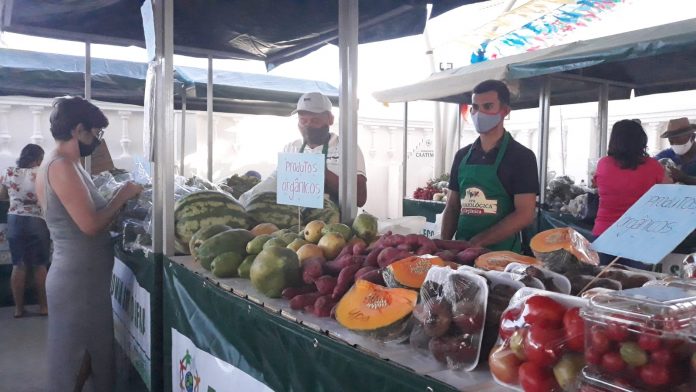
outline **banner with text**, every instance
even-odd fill
[[[696,227],[696,187],[685,185],[655,185],[645,194],[591,245],[596,251],[653,264],[659,263],[662,259],[679,245]]]
[[[127,355],[149,389],[151,389],[151,324],[150,293],[140,286],[132,271],[119,259],[115,257],[111,283],[111,295],[115,338]]]
[[[282,204],[314,208],[323,208],[324,204],[324,192],[325,160],[324,154],[284,153],[278,153],[277,180],[277,203]]]
[[[177,392],[222,392],[227,391],[264,392],[274,392],[269,387],[232,365],[200,349],[187,337],[172,328],[172,349],[171,353],[172,379],[172,391]]]

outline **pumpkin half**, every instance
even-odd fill
[[[391,264],[383,270],[383,277],[385,282],[388,287],[397,288],[403,288],[420,289],[425,279],[428,272],[432,266],[446,266],[449,264],[437,256],[411,256],[395,262]]]
[[[547,230],[537,234],[530,240],[530,246],[536,257],[546,263],[552,259],[557,258],[568,258],[569,256],[587,264],[595,265],[599,265],[599,258],[598,253],[591,249],[589,241],[579,233],[571,228],[566,227]]]
[[[495,251],[480,255],[475,262],[475,266],[483,269],[499,271],[503,271],[507,265],[513,262],[529,265],[541,266],[541,262],[535,258],[518,254],[510,251]]]
[[[399,288],[388,288],[363,280],[358,280],[339,302],[336,308],[336,320],[344,327],[350,330],[368,334],[374,337],[387,341],[395,340],[404,337],[410,316],[417,302],[418,293],[412,290]]]

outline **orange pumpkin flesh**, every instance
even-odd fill
[[[339,302],[336,309],[336,319],[341,325],[350,330],[364,332],[372,332],[385,336],[393,333],[389,328],[407,321],[417,302],[418,293],[412,290],[397,288],[388,288],[363,280],[358,280]]]
[[[598,265],[598,256],[595,251],[586,252],[582,250],[591,248],[588,240],[574,230],[566,227],[567,228],[558,228],[544,231],[537,234],[530,240],[530,246],[535,255],[539,258],[543,260],[545,256],[554,252],[564,251],[569,253],[580,261],[585,263]]]
[[[489,270],[503,271],[507,265],[513,262],[529,265],[535,265],[540,266],[541,262],[535,258],[518,254],[510,251],[496,251],[483,254],[478,257],[475,262],[475,266],[481,268]]]
[[[385,281],[389,287],[403,287],[417,289],[421,287],[431,266],[447,266],[447,262],[438,257],[428,256],[411,256],[391,264],[384,270],[383,275]]]

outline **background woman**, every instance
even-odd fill
[[[98,107],[79,97],[64,97],[55,100],[50,118],[50,130],[57,144],[42,167],[37,182],[37,191],[54,244],[53,260],[46,284],[49,311],[48,342],[49,375],[52,391],[105,391],[111,391],[114,385],[113,326],[109,286],[114,259],[112,243],[107,228],[125,202],[140,193],[143,188],[133,183],[127,183],[108,201],[100,196],[90,176],[80,165],[80,158],[90,155],[100,143],[104,128],[108,126],[108,119]]]
[[[10,203],[7,219],[7,234],[13,266],[11,277],[11,287],[15,305],[14,318],[24,316],[24,294],[27,269],[33,268],[35,287],[38,298],[40,315],[46,315],[48,311],[45,290],[46,268],[50,255],[50,237],[36,196],[35,183],[38,169],[44,157],[44,150],[36,144],[27,144],[21,151],[16,167],[9,167],[0,178],[0,193],[3,199],[9,197]]]
[[[650,158],[647,152],[647,136],[641,125],[633,120],[621,120],[613,125],[608,148],[608,155],[599,161],[594,179],[598,188],[599,200],[599,206],[593,230],[593,235],[599,236],[615,222],[646,192],[655,184],[666,183],[672,183],[671,179],[657,160]],[[642,263],[621,259],[620,263],[641,268],[646,267]],[[601,261],[606,262],[614,257],[603,255]]]

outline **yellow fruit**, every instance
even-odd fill
[[[325,224],[323,221],[315,220],[308,223],[305,227],[304,234],[305,240],[317,244],[322,237],[322,231],[324,228]]]
[[[277,226],[271,223],[261,223],[257,225],[252,229],[251,228],[251,232],[254,236],[258,236],[264,234],[271,234],[279,230]]]
[[[301,265],[303,261],[313,257],[319,257],[324,258],[324,254],[322,249],[316,244],[309,243],[301,246],[296,252]]]
[[[286,247],[296,252],[303,246],[309,243],[306,241],[302,239],[298,238],[289,243]]]
[[[340,233],[330,232],[320,238],[318,245],[322,250],[326,259],[331,260],[335,258],[346,244],[344,237]]]

